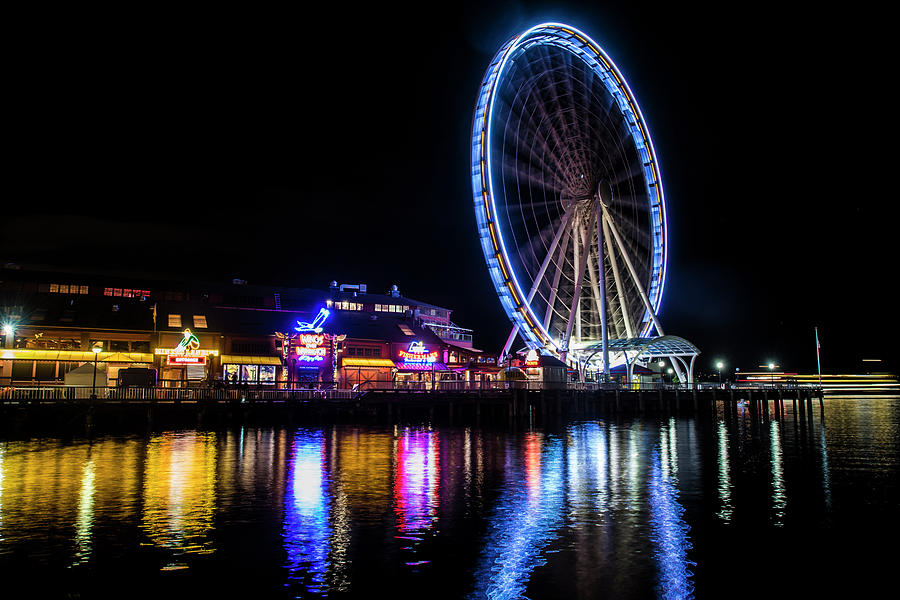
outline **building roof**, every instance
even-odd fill
[[[325,332],[336,334],[346,334],[349,338],[358,339],[366,339],[408,344],[413,341],[420,341],[426,345],[443,346],[444,342],[430,329],[419,324],[414,319],[403,316],[379,313],[371,313],[359,311],[333,311],[323,326]],[[409,329],[414,335],[409,335],[402,330],[401,325]]]

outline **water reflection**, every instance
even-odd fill
[[[78,513],[76,521],[75,542],[75,554],[73,565],[82,564],[88,561],[91,551],[91,537],[94,518],[95,468],[94,460],[90,456],[90,448],[88,449],[88,457],[85,463],[78,503]]]
[[[185,554],[207,554],[215,551],[211,534],[213,529],[216,503],[216,434],[211,432],[169,432],[151,438],[148,443],[144,472],[143,501],[141,528],[152,545],[173,551],[174,556]],[[180,563],[172,563],[167,567],[176,568],[184,565]]]
[[[328,590],[326,578],[329,570],[329,555],[332,530],[329,520],[330,499],[327,488],[328,482],[324,433],[301,430],[295,434],[288,470],[288,486],[285,501],[284,532],[284,544],[287,556],[288,579],[296,583],[305,583],[306,590],[313,593],[324,593]]]
[[[678,503],[677,475],[678,469],[676,427],[673,419],[666,427],[661,428],[659,447],[652,450],[648,487],[648,498],[650,509],[650,536],[654,546],[654,555],[658,564],[657,585],[657,596],[663,598],[689,598],[693,596],[692,574],[688,565],[695,564],[687,559],[688,551],[692,547],[688,535],[690,529],[683,518],[684,508]]]
[[[771,453],[771,478],[772,492],[771,496],[772,510],[772,518],[773,524],[777,527],[783,526],[787,502],[787,497],[785,488],[783,466],[783,458],[780,433],[780,427],[778,421],[772,420],[769,426],[769,433]]]
[[[420,542],[436,522],[439,499],[440,472],[439,465],[439,438],[435,431],[404,428],[396,440],[394,486],[394,512],[396,516],[398,534],[396,538],[414,543]],[[417,566],[430,561],[419,560],[406,563],[409,566]],[[405,549],[413,549],[412,545]]]
[[[747,547],[786,553],[770,543],[774,535],[795,540],[849,506],[857,519],[892,499],[870,480],[900,468],[900,400],[895,411],[882,418],[882,430],[871,434],[871,419],[857,416],[855,405],[825,421],[797,413],[792,427],[790,410],[769,420],[631,419],[561,423],[557,427],[528,432],[394,427],[243,428],[219,432],[189,431],[77,441],[37,440],[0,442],[0,572],[15,573],[20,565],[33,565],[77,579],[86,571],[104,576],[122,565],[180,570],[170,576],[194,582],[217,574],[264,581],[294,596],[357,595],[426,586],[482,598],[545,597],[686,597],[713,593],[709,580]]]
[[[724,421],[719,421],[716,428],[717,436],[717,454],[718,476],[717,489],[718,495],[719,509],[716,514],[719,519],[724,523],[730,523],[733,511],[732,498],[732,491],[731,470],[728,451],[728,432]]]
[[[489,519],[488,529],[474,578],[475,590],[472,597],[498,599],[522,597],[533,570],[547,562],[543,552],[551,540],[555,538],[562,521],[563,479],[564,470],[562,441],[555,438],[544,438],[539,433],[530,433],[525,436],[523,447],[525,458],[513,455],[507,457],[506,482]]]

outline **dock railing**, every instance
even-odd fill
[[[817,389],[817,386],[792,383],[760,383],[735,385],[723,383],[702,383],[684,384],[655,382],[636,384],[585,382],[527,381],[453,381],[430,381],[366,381],[348,388],[340,388],[330,383],[241,385],[199,385],[175,386],[168,382],[156,387],[92,386],[56,384],[17,384],[0,386],[0,402],[58,402],[90,400],[95,394],[97,400],[108,402],[190,402],[203,401],[226,402],[275,402],[325,400],[339,401],[356,399],[372,391],[410,394],[425,393],[479,393],[510,390],[539,390],[626,391],[652,392],[669,391],[686,392],[716,390],[724,391]]]

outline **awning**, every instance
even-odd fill
[[[395,362],[394,364],[398,370],[403,371],[449,371],[448,367],[442,363],[413,363]]]
[[[392,360],[380,358],[352,358],[346,357],[342,359],[342,367],[379,367],[383,368],[385,367],[390,368],[395,366]]]
[[[281,366],[282,364],[281,358],[273,356],[232,355],[223,355],[219,356],[221,364],[260,365],[268,365]]]
[[[91,351],[61,350],[13,349],[1,349],[0,354],[0,359],[5,360],[65,361],[80,362],[93,362],[95,358],[95,353]],[[96,354],[96,361],[101,362],[146,363],[153,363],[154,355],[149,353],[113,352],[101,352]]]

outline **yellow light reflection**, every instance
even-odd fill
[[[141,527],[153,545],[174,550],[178,553],[208,554],[215,551],[210,535],[214,525],[213,521],[216,502],[216,433],[189,432],[177,433],[168,432],[152,438],[148,443],[144,477],[143,504]]]
[[[353,429],[337,432],[336,437],[336,457],[337,463],[334,476],[346,498],[351,510],[373,515],[380,515],[392,505],[391,489],[393,436],[388,433],[378,433]]]
[[[88,561],[92,547],[92,538],[91,534],[94,520],[95,464],[93,459],[88,459],[85,464],[79,497],[75,537],[75,554],[73,565],[82,564]]]
[[[784,519],[786,510],[787,498],[784,480],[784,476],[782,460],[782,452],[779,423],[774,420],[770,422],[770,438],[771,458],[772,480],[772,499],[773,521],[774,525],[780,527],[784,525]]]
[[[725,423],[720,421],[717,428],[718,436],[718,483],[717,487],[720,507],[718,512],[716,513],[723,523],[730,523],[733,511],[733,508],[731,499],[732,485],[730,474],[730,466],[728,454],[728,435]]]

